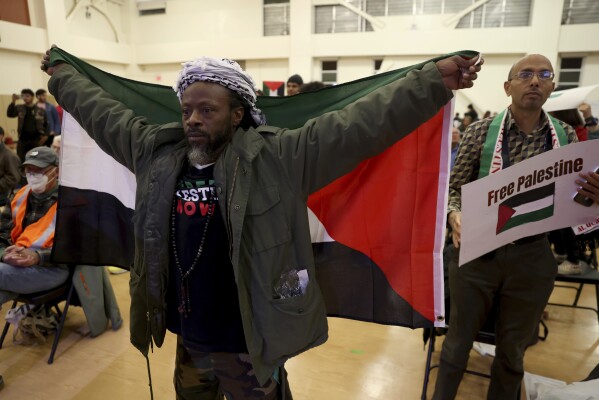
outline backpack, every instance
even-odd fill
[[[45,342],[45,338],[51,333],[55,332],[58,325],[58,315],[49,308],[44,305],[35,306],[28,304],[24,304],[8,311],[5,318],[9,322],[15,326],[13,334],[13,342],[23,344],[32,344],[34,341]],[[20,333],[21,339],[17,339]]]

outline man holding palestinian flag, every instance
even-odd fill
[[[131,271],[131,341],[146,357],[152,341],[161,347],[167,329],[179,336],[174,380],[178,399],[213,399],[223,394],[232,399],[291,399],[283,366],[287,359],[327,341],[326,311],[314,267],[306,203],[309,195],[356,167],[363,160],[381,153],[436,114],[452,98],[452,90],[471,87],[483,61],[453,56],[432,62],[371,92],[340,110],[326,113],[293,130],[267,126],[263,113],[257,108],[253,79],[232,60],[202,57],[184,64],[174,88],[181,105],[182,123],[152,124],[119,101],[68,63],[55,61],[48,50],[41,66],[51,77],[48,87],[59,103],[103,150],[135,175],[137,184],[133,220],[135,239],[135,261]]]
[[[523,238],[494,250],[459,267],[457,249],[449,265],[450,315],[448,334],[444,342],[433,399],[454,399],[462,377],[475,337],[483,326],[494,302],[497,310],[495,315],[496,355],[492,365],[488,399],[519,399],[525,349],[533,337],[545,306],[553,289],[557,266],[545,233]],[[461,189],[463,185],[491,174],[546,151],[577,141],[576,133],[572,127],[548,115],[542,107],[555,86],[553,66],[543,55],[533,54],[518,60],[511,68],[504,86],[505,93],[512,99],[511,105],[497,116],[479,121],[469,126],[461,143],[450,178],[448,210],[448,221],[452,229],[454,247],[459,247],[461,230],[469,227],[461,227]],[[550,184],[518,194],[500,204],[496,233],[503,232],[521,224],[542,219],[553,214],[554,185]],[[579,175],[595,185],[577,181],[582,187],[579,192],[599,202],[599,175],[591,172]]]

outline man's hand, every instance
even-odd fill
[[[448,222],[452,229],[452,240],[455,247],[459,248],[461,241],[461,212],[455,211],[451,211],[448,216]]]
[[[59,64],[54,66],[50,66],[50,55],[51,49],[48,49],[42,59],[40,68],[49,75],[52,76],[54,72],[58,70],[62,65],[63,64]],[[56,45],[52,45],[51,48],[57,47]]]
[[[13,92],[12,97],[12,101],[13,103],[20,99],[20,96],[18,94],[14,94]]]
[[[576,180],[576,183],[581,187],[578,189],[578,193],[593,200],[597,204],[599,204],[599,174],[594,172],[590,172],[586,173],[579,173],[579,175],[583,180]]]
[[[479,72],[484,61],[481,55],[468,60],[459,56],[453,56],[436,62],[437,67],[442,76],[444,84],[448,89],[455,90],[472,87],[474,79],[477,79],[477,72]]]
[[[578,110],[582,113],[584,118],[592,117],[592,115],[591,106],[587,103],[584,102],[579,105]]]
[[[2,258],[2,262],[17,267],[29,267],[35,265],[39,265],[40,261],[41,261],[39,255],[35,251],[28,248],[13,245],[6,248],[4,254]]]

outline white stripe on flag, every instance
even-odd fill
[[[553,205],[553,194],[552,194],[544,198],[527,203],[522,204],[513,208],[515,212],[512,216],[512,218],[518,216],[543,209],[552,205]]]
[[[60,181],[61,185],[73,188],[92,190],[113,195],[127,208],[134,209],[135,205],[135,198],[136,182],[134,174],[103,151],[98,146],[66,110],[63,115],[62,136],[60,164]]]
[[[308,207],[307,209],[308,213],[310,231],[311,235],[311,243],[332,242],[336,241],[329,234],[326,229],[324,225],[318,218],[314,212]]]

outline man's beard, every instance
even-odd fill
[[[206,146],[192,145],[187,155],[188,155],[189,162],[193,165],[204,165],[208,164],[212,162],[212,154],[213,152],[211,148],[210,149],[206,148],[211,146]]]
[[[204,165],[214,163],[221,152],[225,143],[229,142],[231,139],[233,131],[232,129],[227,129],[220,135],[216,136],[214,140],[210,140],[205,145],[192,144],[187,154],[190,164],[195,165]]]

